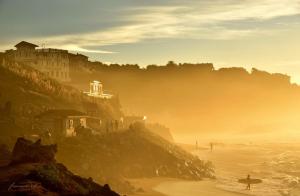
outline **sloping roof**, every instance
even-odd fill
[[[22,41],[20,42],[14,46],[16,47],[25,46],[34,47],[34,48],[39,46],[25,41]]]
[[[79,111],[74,110],[62,109],[60,110],[49,110],[40,114],[36,116],[36,118],[47,117],[51,118],[55,117],[59,117],[76,116],[83,116],[87,115]]]

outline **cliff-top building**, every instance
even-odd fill
[[[88,57],[84,55],[78,53],[76,54],[69,53],[69,58],[70,64],[76,68],[81,67],[83,67],[88,64]]]
[[[20,63],[30,66],[61,82],[66,82],[70,81],[69,72],[69,64],[70,66],[69,58],[69,54],[67,50],[64,50],[48,48],[36,49],[38,46],[34,44],[27,42],[23,41],[15,45],[16,50],[10,49],[12,50],[6,50],[4,54],[4,62],[9,61],[9,62]]]

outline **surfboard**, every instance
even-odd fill
[[[248,184],[257,184],[262,183],[262,180],[260,179],[239,179],[238,181],[239,183]]]

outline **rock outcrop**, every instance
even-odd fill
[[[123,193],[132,194],[125,183],[118,183],[113,179],[132,178],[143,178],[160,177],[175,178],[189,180],[200,180],[203,178],[214,178],[214,168],[211,162],[204,161],[183,150],[179,147],[146,129],[142,124],[137,124],[130,125],[130,129],[118,132],[112,132],[102,136],[96,136],[88,138],[75,137],[73,138],[67,138],[59,143],[59,152],[57,155],[57,159],[73,171],[81,175],[91,176],[98,181],[104,183],[108,183],[116,190]]]
[[[55,145],[41,145],[41,140],[38,140],[35,142],[30,141],[23,138],[18,138],[16,143],[13,149],[12,156],[11,164],[24,163],[28,162],[33,163],[39,162],[40,163],[48,163],[55,162],[55,154],[57,151],[57,146]]]
[[[92,178],[83,178],[72,173],[62,164],[56,163],[55,159],[56,145],[42,145],[40,139],[36,142],[32,142],[23,138],[18,138],[13,151],[11,164],[4,167],[0,167],[0,195],[35,195],[39,196],[50,195],[57,196],[61,195],[92,196],[120,196],[116,192],[112,191],[108,185],[102,186],[94,182]]]
[[[2,166],[7,165],[10,161],[11,156],[11,152],[9,150],[8,146],[7,146],[3,144],[1,144],[0,147],[0,166]]]

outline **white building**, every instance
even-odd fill
[[[104,93],[103,86],[101,82],[97,81],[94,81],[90,83],[90,91],[84,93],[88,95],[89,96],[99,98],[103,98],[110,99],[114,96],[113,95],[106,93]]]

